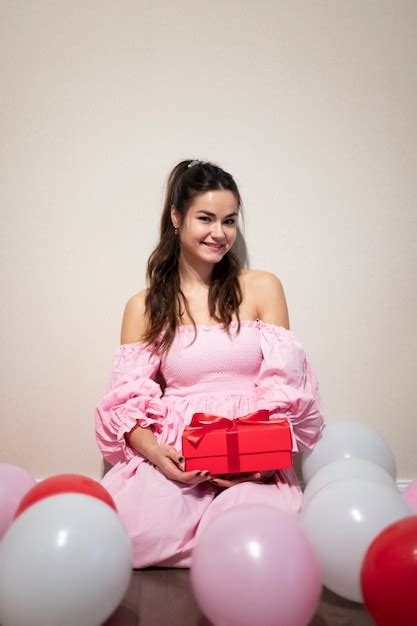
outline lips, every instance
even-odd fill
[[[205,245],[211,249],[215,250],[219,250],[225,246],[222,244],[220,245],[216,244],[212,244],[205,242],[201,242]]]

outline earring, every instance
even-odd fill
[[[176,237],[178,234],[178,228],[174,228],[174,233]]]

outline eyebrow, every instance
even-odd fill
[[[196,213],[203,213],[211,217],[215,217],[217,216],[213,213],[206,210],[200,210]],[[237,216],[238,214],[236,211],[225,216],[225,219],[230,217]]]

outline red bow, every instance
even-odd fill
[[[204,436],[209,432],[213,430],[225,429],[229,432],[233,431],[237,431],[237,425],[242,425],[263,424],[270,423],[269,416],[269,410],[261,409],[238,418],[230,419],[206,413],[194,413],[191,422],[187,429],[193,432],[185,435],[186,439],[196,446]]]

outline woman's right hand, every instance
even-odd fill
[[[180,453],[173,446],[167,445],[156,445],[148,455],[149,461],[159,469],[168,479],[190,485],[195,485],[211,479],[210,471],[206,470],[194,470],[190,472],[184,472],[183,465],[184,460]]]

